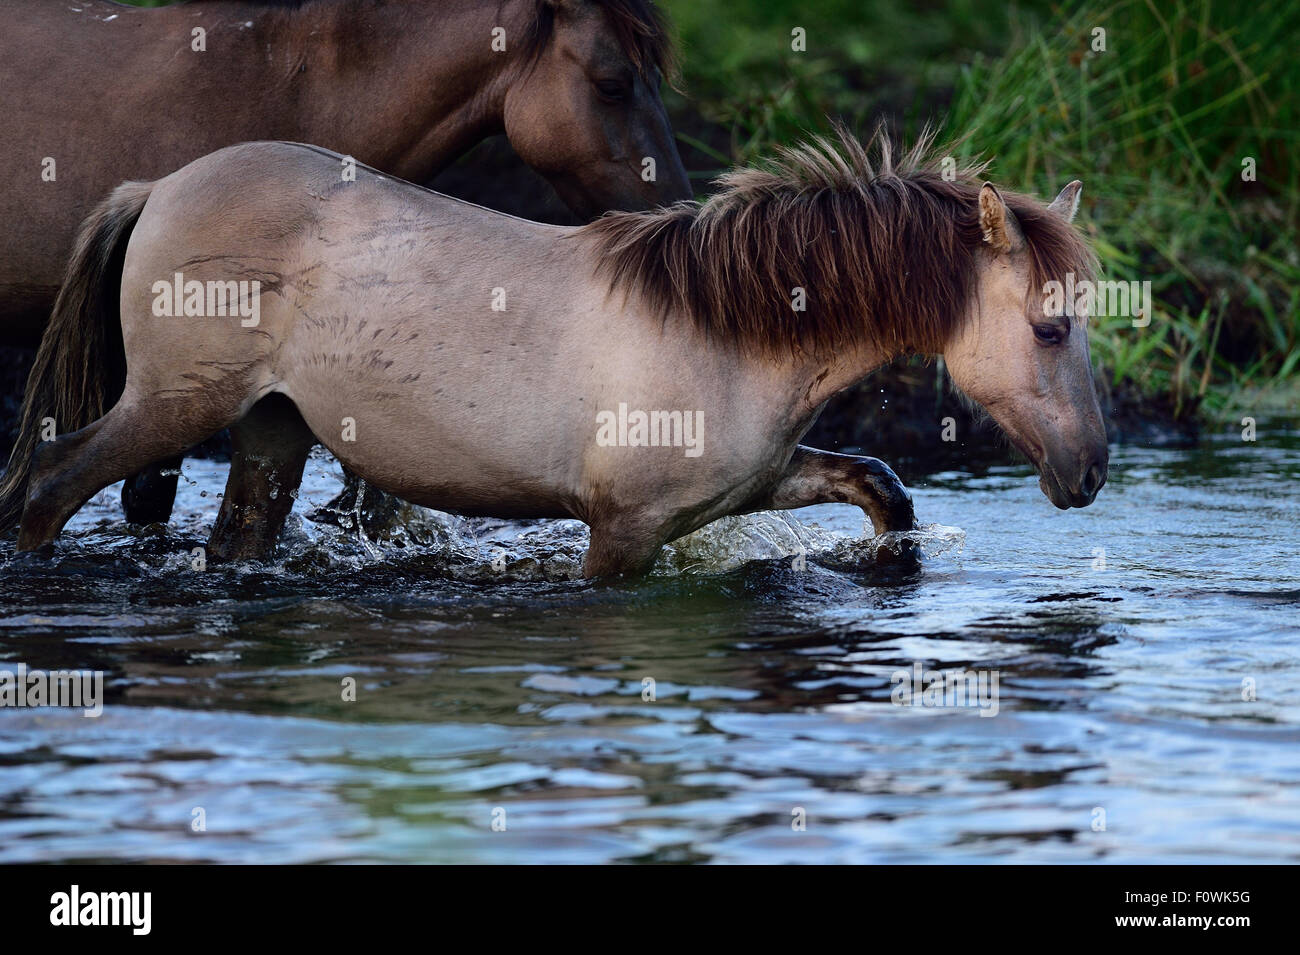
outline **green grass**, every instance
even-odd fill
[[[958,78],[962,67],[977,51],[997,53],[1004,49],[1010,24],[1023,15],[1017,6],[985,0],[955,0],[945,3],[878,0],[658,0],[672,19],[681,40],[686,101],[670,95],[669,108],[686,126],[682,139],[705,150],[720,166],[757,159],[775,143],[796,140],[810,131],[826,131],[831,117],[843,117],[853,125],[866,125],[875,109],[884,103],[903,117],[923,117],[935,111]],[[694,135],[693,111],[713,126],[711,137]],[[797,26],[806,32],[806,51],[793,52],[791,32]]]

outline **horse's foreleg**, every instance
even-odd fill
[[[649,573],[667,537],[662,528],[647,526],[644,522],[633,520],[606,519],[592,523],[590,545],[583,564],[583,576],[587,578],[604,577],[624,574],[638,576]]]
[[[230,472],[223,501],[209,540],[208,556],[217,561],[263,559],[271,553],[293,505],[308,455],[316,439],[291,401],[283,396],[273,394],[259,401],[240,422],[231,428],[232,451]]]
[[[916,524],[911,495],[890,467],[876,458],[838,454],[799,446],[776,485],[762,497],[749,502],[743,512],[776,509],[788,509],[823,503],[849,503],[861,507],[870,519],[875,533],[913,530]]]

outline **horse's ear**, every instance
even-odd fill
[[[1023,238],[1018,224],[997,189],[989,182],[985,182],[979,191],[979,219],[984,238],[996,252],[1009,252],[1019,249],[1023,244]]]
[[[1066,185],[1048,207],[1052,211],[1060,215],[1068,222],[1072,222],[1077,212],[1081,196],[1082,184],[1080,180],[1075,180]]]

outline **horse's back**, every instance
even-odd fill
[[[567,230],[504,216],[374,172],[328,150],[287,143],[251,143],[220,150],[157,182],[130,243],[123,275],[123,329],[133,390],[145,394],[181,389],[200,375],[207,389],[221,375],[220,389],[239,392],[244,408],[274,390],[293,400],[317,436],[355,471],[415,501],[426,500],[431,456],[444,462],[437,497],[446,507],[511,509],[515,493],[520,513],[560,515],[576,462],[539,480],[533,473],[557,418],[566,431],[589,417],[574,389],[571,369],[591,343],[569,312],[582,277],[570,275],[578,245],[561,241]],[[158,316],[154,287],[246,281],[260,282],[260,308],[254,324],[233,316]],[[500,443],[483,450],[482,434],[498,434]]]

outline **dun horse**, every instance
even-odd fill
[[[861,505],[877,532],[913,527],[911,499],[888,467],[874,459],[830,454],[797,445],[827,400],[896,355],[941,354],[957,385],[989,412],[1038,469],[1043,491],[1058,508],[1089,505],[1105,480],[1108,448],[1093,388],[1085,319],[1044,313],[1045,283],[1092,275],[1093,257],[1071,225],[1081,184],[1071,182],[1050,206],[978,181],[975,168],[945,180],[924,141],[896,162],[883,138],[876,152],[846,135],[786,151],[768,165],[730,173],[712,198],[651,212],[615,214],[575,229],[516,220],[366,171],[340,183],[336,153],[286,142],[249,144],[218,151],[157,182],[124,184],[87,221],[41,352],[49,357],[25,400],[27,421],[83,411],[104,388],[96,370],[109,369],[119,322],[127,368],[122,395],[105,415],[40,446],[5,476],[4,499],[25,498],[18,546],[29,551],[50,543],[73,513],[102,487],[230,426],[236,452],[209,549],[215,559],[262,557],[274,547],[310,449],[318,440],[364,479],[417,504],[472,515],[575,517],[590,525],[585,575],[645,572],[663,544],[724,515],[837,501]],[[258,319],[205,314],[204,291],[215,284],[260,281]],[[99,324],[90,356],[79,350],[83,328]]]
[[[154,10],[95,0],[0,0],[1,163],[11,181],[0,195],[0,297],[0,344],[36,344],[48,318],[80,222],[110,190],[125,180],[157,179],[221,147],[252,140],[289,139],[320,144],[402,178],[423,183],[483,138],[503,131],[522,159],[549,179],[563,200],[584,220],[611,209],[644,209],[691,196],[659,93],[660,71],[670,69],[670,42],[650,0],[411,0],[388,4],[367,0],[312,0],[276,4],[263,0],[202,0]],[[127,486],[122,498],[130,520],[141,523],[168,519],[180,461]]]

